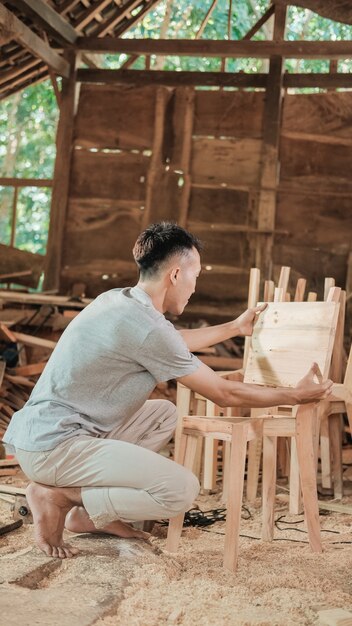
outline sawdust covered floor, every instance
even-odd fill
[[[306,542],[308,537],[295,528],[305,529],[302,524],[295,524],[302,516],[288,516],[286,506],[278,501],[276,517],[283,515],[290,524],[279,523],[281,530],[275,532],[276,541],[270,544],[246,537],[241,538],[238,572],[234,575],[222,569],[222,558],[224,523],[218,522],[207,529],[191,528],[185,529],[178,554],[171,555],[164,552],[166,528],[157,524],[150,544],[101,536],[70,536],[71,542],[81,548],[81,556],[64,562],[47,558],[32,546],[32,526],[25,526],[0,538],[0,622],[10,626],[26,625],[47,626],[158,626],[162,625],[247,626],[282,626],[318,624],[318,611],[331,608],[352,609],[352,540],[351,515],[332,513],[321,517],[322,528],[331,532],[323,532],[324,554],[312,554]],[[250,508],[251,518],[242,521],[242,534],[260,538],[260,510],[258,505]],[[220,507],[219,496],[200,497],[198,503],[202,510]],[[0,506],[0,523],[11,521],[9,506],[3,501]],[[350,497],[343,501],[352,505]]]

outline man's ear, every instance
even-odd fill
[[[169,275],[170,276],[170,280],[173,285],[176,285],[177,279],[178,279],[179,271],[180,268],[178,267],[173,267]]]

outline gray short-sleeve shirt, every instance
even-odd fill
[[[111,290],[100,295],[71,322],[62,335],[28,401],[24,407],[13,416],[4,439],[5,443],[30,451],[51,449],[70,437],[80,434],[98,435],[108,433],[120,422],[127,421],[145,402],[157,383],[191,374],[199,368],[200,361],[190,353],[181,335],[163,315],[155,309],[149,296],[138,287]]]

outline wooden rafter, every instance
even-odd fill
[[[275,7],[272,3],[263,15],[253,26],[246,34],[242,39],[245,40],[250,40],[260,29],[274,13]]]
[[[35,57],[39,57],[43,61],[58,74],[67,77],[69,74],[69,67],[68,63],[46,44],[14,15],[0,4],[0,24],[5,32],[10,34],[10,38],[20,43],[32,52]],[[1,36],[0,41],[1,44]]]
[[[254,41],[242,40],[238,41],[202,40],[123,39],[108,37],[81,37],[77,42],[77,49],[99,53],[154,54],[181,56],[200,56],[238,58],[246,57],[267,58],[277,55],[289,58],[305,58],[320,59],[347,58],[352,57],[352,41]]]
[[[77,38],[77,33],[70,23],[66,21],[63,17],[48,4],[42,0],[12,0],[11,4],[22,11],[26,15],[30,16],[33,21],[40,27],[45,29],[45,32],[59,38],[60,40],[74,44]]]

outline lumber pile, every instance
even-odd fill
[[[73,317],[64,317],[66,298],[60,298],[61,311],[53,297],[26,293],[2,291],[0,297],[0,440],[4,434],[14,413],[22,408],[27,401],[38,378],[42,372],[51,353],[55,346],[62,331]],[[9,475],[17,471],[7,463],[6,467],[0,467],[0,475]],[[73,311],[69,303],[67,310]],[[83,305],[75,304],[78,309]]]

